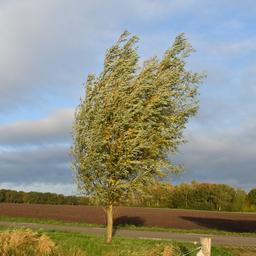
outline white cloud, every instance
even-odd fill
[[[42,192],[49,192],[67,195],[72,195],[77,194],[77,190],[74,184],[69,183],[71,184],[57,183],[45,183],[33,182],[28,184],[24,183],[18,183],[20,184],[7,182],[5,183],[0,183],[0,188],[3,189],[9,189],[19,191],[29,192],[33,191]]]
[[[244,39],[237,41],[222,43],[216,45],[215,49],[215,53],[217,53],[223,55],[241,55],[250,53],[251,54],[252,52],[256,52],[256,40],[255,38],[252,38],[248,39]]]

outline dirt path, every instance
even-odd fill
[[[182,241],[191,242],[199,242],[199,238],[207,236],[212,238],[213,245],[220,245],[243,246],[251,246],[256,247],[256,237],[234,236],[230,236],[198,234],[186,233],[188,234],[180,233],[167,232],[145,231],[140,231],[119,229],[115,231],[115,236],[139,238],[140,239],[166,239]],[[32,223],[20,223],[4,221],[0,221],[0,226],[9,227],[22,227],[34,229],[55,230],[60,231],[77,232],[87,234],[92,234],[101,235],[105,233],[105,228],[87,227],[83,227],[63,225],[42,224]]]

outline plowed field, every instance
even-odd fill
[[[207,211],[181,210],[149,208],[140,208],[116,207],[114,210],[114,214],[115,224],[131,224],[139,226],[150,226],[165,227],[183,229],[213,229],[236,232],[256,232],[256,214],[244,213],[211,212]],[[23,204],[16,204],[0,203],[0,215],[5,215],[17,217],[29,217],[62,220],[72,222],[82,222],[96,224],[105,224],[104,210],[101,207],[85,206],[55,205]]]

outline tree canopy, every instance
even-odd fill
[[[170,172],[179,171],[179,167],[174,165],[168,156],[177,152],[178,146],[184,142],[183,132],[190,117],[194,116],[198,109],[198,85],[201,81],[203,75],[186,70],[186,58],[194,51],[183,34],[178,35],[173,44],[165,53],[162,59],[152,58],[144,62],[143,68],[139,66],[139,58],[136,45],[138,38],[125,31],[118,40],[106,53],[103,70],[99,75],[89,74],[86,83],[86,92],[76,111],[73,133],[74,143],[72,150],[74,158],[74,167],[79,188],[88,195],[93,196],[100,204],[105,206],[107,211],[112,211],[112,206],[127,197],[131,192],[138,191],[140,187],[152,183]]]

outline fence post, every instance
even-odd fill
[[[208,256],[211,256],[211,238],[206,237],[202,237],[200,238],[201,248],[201,254],[198,255]]]

